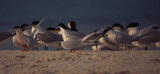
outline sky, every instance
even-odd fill
[[[26,23],[31,24],[33,20],[34,21],[36,20],[40,20],[44,17],[47,17],[41,25],[43,29],[47,28],[48,27],[53,27],[57,28],[57,24],[62,23],[67,24],[68,22],[73,20],[77,23],[77,27],[80,32],[88,34],[94,30],[97,29],[103,28],[107,26],[111,25],[115,23],[120,23],[124,26],[125,26],[132,22],[138,22],[140,26],[140,27],[144,27],[155,24],[159,24],[160,22],[160,0],[0,0],[0,10],[1,8],[0,15],[0,32],[5,31],[13,30],[15,25],[16,26]],[[0,49],[8,49],[9,47],[5,47],[10,45],[10,49],[11,48],[16,49],[11,42],[10,44],[3,46],[0,47]]]

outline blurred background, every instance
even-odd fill
[[[57,28],[58,23],[63,23],[67,24],[68,22],[72,20],[76,22],[77,23],[77,27],[80,32],[88,34],[89,33],[96,29],[98,29],[111,25],[115,23],[120,23],[124,26],[125,26],[132,22],[138,22],[140,25],[140,27],[144,27],[155,24],[160,24],[160,0],[0,0],[0,10],[1,8],[0,15],[0,32],[5,31],[13,30],[15,25],[20,25],[26,23],[31,24],[33,20],[34,21],[36,20],[40,20],[44,17],[47,17],[41,25],[44,29],[51,26]],[[13,45],[12,41],[8,44],[0,47],[0,49],[18,49]]]

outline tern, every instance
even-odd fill
[[[115,35],[113,34],[107,35],[107,32],[105,32],[103,36],[99,39],[99,43],[102,43],[103,45],[111,50],[113,50],[118,49],[118,48],[117,44],[111,41],[108,37],[112,35]],[[123,26],[121,24],[117,23],[116,23],[111,26],[113,31],[115,31],[117,33],[121,32],[123,30]],[[117,49],[116,47],[117,45]]]
[[[140,29],[138,28],[139,24],[137,23],[129,23],[131,24],[127,25],[128,26],[124,29],[127,30],[129,35],[132,35],[138,32]]]
[[[112,29],[116,32],[121,32],[123,30],[123,26],[119,23],[116,23],[112,25]]]
[[[16,47],[23,48],[23,47],[25,48],[21,51],[25,51],[26,46],[27,48],[27,52],[29,48],[29,47],[34,48],[36,44],[36,36],[34,39],[33,37],[35,34],[37,29],[41,23],[44,19],[42,19],[38,25],[30,36],[25,35],[22,30],[24,28],[22,28],[18,26],[15,27],[15,30],[16,34],[13,38],[13,42]]]
[[[123,45],[121,46],[126,45],[132,42],[145,36],[149,34],[150,32],[141,33],[145,31],[143,30],[139,31],[137,35],[137,33],[132,35],[127,35],[129,34],[125,31],[122,31],[118,32],[114,31],[112,27],[108,27],[103,31],[105,31],[103,35],[104,35],[106,31],[109,40],[113,43],[117,45],[117,51],[120,45]]]
[[[95,41],[92,42],[92,39],[90,38],[94,38],[92,36],[98,35],[99,36],[103,33],[98,32],[100,33],[95,32],[83,37],[81,36],[79,36],[79,34],[75,32],[68,30],[63,26],[61,25],[59,25],[60,31],[61,29],[62,36],[64,41],[61,42],[62,47],[66,49],[71,49],[71,53],[73,49],[74,50],[76,51],[77,48],[82,48],[92,46],[102,44],[100,43],[94,43]]]
[[[74,31],[78,31],[76,27],[76,25],[75,21],[70,21],[67,26],[68,26],[68,29]]]
[[[160,29],[158,25],[152,25],[148,27],[143,29],[144,30],[140,32],[140,34],[147,33],[145,32],[150,32],[149,35],[143,37],[131,43],[134,45],[134,46],[142,48],[145,48],[146,51],[148,47],[151,47],[155,45],[158,46],[158,42],[157,44],[156,42],[160,41],[159,37],[160,35]]]
[[[61,46],[61,43],[63,40],[62,36],[60,31],[62,31],[60,29],[56,29],[52,27],[48,27],[47,30],[42,30],[44,31],[40,30],[42,32],[38,33],[37,32],[38,43],[39,43],[46,46],[50,47],[54,47],[58,49],[56,50],[64,48]],[[68,23],[68,27],[67,27],[62,23],[58,24],[64,27],[62,28],[68,29],[74,32],[71,33],[78,35],[77,32],[74,31],[77,31],[75,22],[73,21],[71,21]],[[81,35],[83,34],[78,34]]]
[[[57,32],[52,31],[56,29],[50,27],[48,28],[47,29],[47,30],[42,33],[37,33],[38,43],[39,43],[48,47],[54,47],[58,49],[56,50],[61,49],[62,49],[61,43],[63,40],[62,35],[57,33]]]

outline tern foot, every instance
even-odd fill
[[[76,49],[70,49],[70,53],[75,53]]]

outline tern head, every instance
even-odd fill
[[[16,33],[16,31],[21,31],[22,31],[22,30],[20,26],[15,26],[14,28]]]
[[[52,27],[48,27],[47,29],[46,27],[46,30],[51,31],[58,30]]]
[[[13,36],[16,35],[16,32],[22,31],[21,27],[19,26],[15,26],[14,29]]]
[[[124,29],[128,30],[126,29],[131,28],[138,27],[140,25],[137,23],[131,23]]]
[[[33,21],[31,25],[34,26],[38,25],[40,22],[41,21]]]
[[[73,31],[77,31],[76,26],[76,25],[75,21],[70,21],[67,26],[68,26],[69,29]]]
[[[23,31],[29,28],[29,25],[27,24],[23,24],[20,26],[22,30]]]
[[[96,29],[92,31],[93,32],[91,33],[96,32],[100,29]]]
[[[113,29],[111,28],[113,27],[108,26],[110,27],[107,27],[104,29],[102,34],[101,37],[105,35],[105,33]]]
[[[14,29],[17,29],[22,27],[16,26],[15,25]]]
[[[112,29],[115,31],[119,31],[118,32],[123,30],[123,26],[121,24],[117,23],[116,23],[112,25]]]
[[[68,28],[71,28],[76,26],[76,23],[74,21],[70,21],[68,24]]]
[[[62,23],[61,23],[56,26],[58,26],[64,29],[69,29]]]

